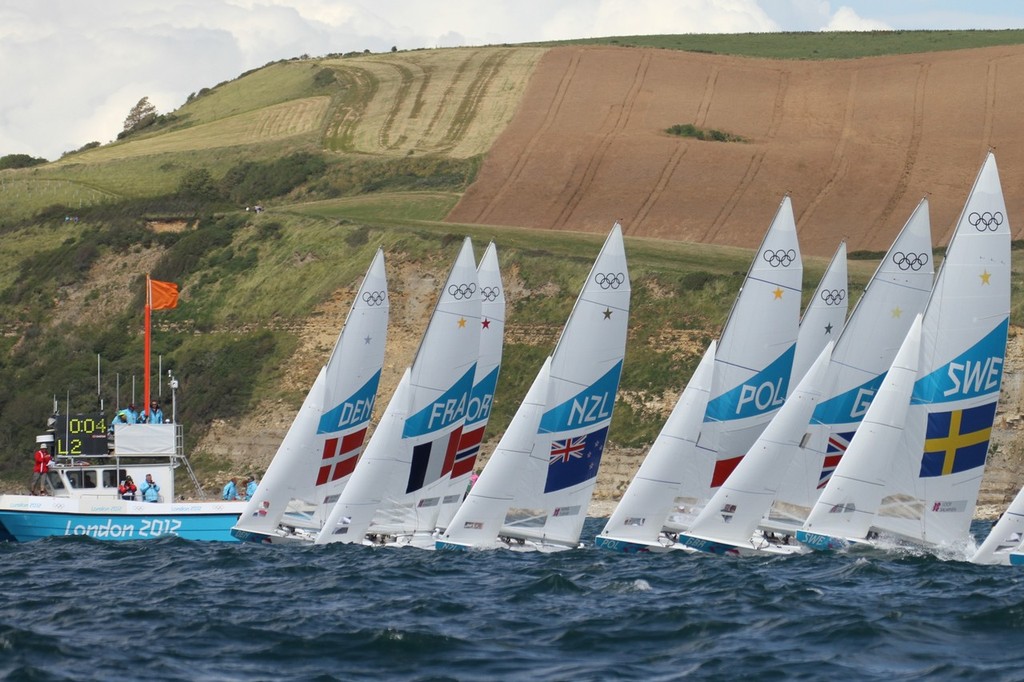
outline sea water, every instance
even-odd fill
[[[591,547],[552,555],[494,551],[454,553],[347,546],[291,547],[189,542],[176,539],[111,543],[82,538],[55,538],[31,543],[0,545],[0,677],[6,680],[645,680],[745,678],[751,680],[1024,680],[1024,571],[1014,567],[974,565],[924,554],[865,552],[770,558],[740,558],[671,554],[619,555]],[[590,519],[584,537],[591,540],[605,520]],[[982,538],[989,524],[976,524]]]

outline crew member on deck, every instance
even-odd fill
[[[141,487],[144,502],[159,502],[159,493],[160,487],[154,481],[151,474],[146,474],[146,479]]]
[[[258,483],[255,478],[251,473],[248,477],[246,487],[244,500],[251,500],[255,494],[258,486]]]
[[[47,490],[50,486],[49,479],[49,466],[52,458],[49,452],[49,447],[47,443],[41,443],[34,455],[34,467],[30,487],[32,495],[47,495]]]
[[[122,483],[118,486],[119,493],[122,499],[133,501],[136,499],[136,495],[138,488],[129,474]]]
[[[237,484],[235,478],[231,478],[225,485],[222,490],[222,498],[225,500],[229,500],[233,501],[238,499]]]

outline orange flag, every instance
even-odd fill
[[[178,286],[174,283],[155,280],[150,280],[150,305],[151,309],[155,310],[176,308],[178,301]]]

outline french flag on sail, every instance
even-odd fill
[[[452,471],[458,449],[460,444],[462,429],[460,427],[431,441],[413,447],[412,460],[406,493],[412,493],[448,474]]]
[[[486,425],[484,424],[477,428],[462,433],[454,460],[451,475],[453,479],[471,472],[475,465],[480,448]]]
[[[834,433],[830,435],[827,446],[822,470],[820,474],[817,489],[823,489],[827,484],[833,474],[855,433],[855,430],[850,432]]]
[[[607,426],[589,433],[552,441],[549,453],[549,466],[544,491],[546,493],[562,490],[596,477],[599,467],[608,428]]]
[[[365,427],[340,438],[330,438],[325,441],[322,457],[322,463],[317,476],[316,485],[320,486],[348,475],[354,470],[365,439],[367,428]]]

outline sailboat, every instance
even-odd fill
[[[388,294],[383,250],[378,250],[360,285],[327,363],[321,369],[261,481],[231,533],[239,539],[267,543],[294,542],[312,542],[349,478],[359,458],[372,414],[383,363],[390,303]]]
[[[815,504],[801,530],[796,533],[797,540],[811,548],[821,550],[837,550],[868,539],[873,521],[888,487],[894,451],[899,445],[918,369],[920,351],[922,318],[919,313],[914,322],[845,453]]]
[[[788,196],[783,199],[754,258],[717,343],[712,343],[629,487],[595,542],[598,547],[625,552],[649,551],[675,547],[675,533],[686,529],[742,457],[730,453],[745,453],[783,401],[788,390],[799,325],[802,268],[791,202]]]
[[[629,553],[656,551],[668,551],[676,539],[662,532],[663,525],[673,508],[678,493],[686,480],[710,479],[710,461],[697,459],[696,446],[711,389],[711,382],[717,343],[712,341],[662,429],[623,496],[602,531],[595,539],[595,545],[600,548]],[[703,472],[701,464],[708,464]]]
[[[796,385],[829,341],[837,340],[842,333],[847,316],[849,301],[848,293],[847,242],[842,241],[834,254],[810,300],[799,323],[799,328],[790,381],[790,385]]]
[[[492,241],[486,250],[478,268],[481,304],[480,347],[472,391],[467,407],[465,420],[450,476],[450,482],[442,499],[436,524],[439,529],[446,528],[463,500],[472,474],[474,470],[486,427],[490,414],[500,369],[503,347],[506,302],[495,245]]]
[[[874,530],[913,544],[959,551],[973,544],[969,532],[987,456],[989,441],[1000,391],[1009,322],[1011,261],[1010,229],[994,154],[990,152],[984,161],[950,241],[923,318],[921,361],[899,450],[900,468],[875,520]]]
[[[890,449],[890,471],[882,499],[865,540],[874,544],[895,542],[960,551],[973,544],[969,534],[987,453],[1001,383],[1008,325],[1010,294],[1010,232],[994,156],[989,152],[976,179],[942,263],[922,319],[920,359],[899,442]],[[845,503],[868,509],[872,500],[851,499]]]
[[[624,357],[630,299],[630,285],[621,228],[616,222],[592,268],[552,355],[546,360],[478,480],[436,544],[436,549],[507,548],[519,550],[558,551],[577,547],[603,454]]]
[[[904,339],[915,316],[924,311],[934,281],[934,269],[931,254],[931,234],[927,200],[923,199],[915,209],[879,264],[836,341],[826,381],[826,396],[816,408],[809,427],[808,456],[796,459],[790,465],[764,527],[772,531],[791,535],[802,527],[818,497],[838,465]]]
[[[699,551],[716,554],[743,555],[758,553],[795,553],[801,550],[798,545],[772,541],[771,536],[754,534],[774,498],[786,467],[792,458],[801,456],[800,451],[806,443],[806,428],[813,410],[823,395],[823,386],[834,342],[829,342],[739,464],[708,502],[687,531],[678,536],[679,544]]]
[[[970,562],[977,564],[1024,565],[1024,551],[1022,535],[1024,531],[1024,487],[1015,497],[1007,509],[994,524],[985,540],[972,555]]]
[[[448,485],[469,403],[479,354],[481,315],[480,292],[472,243],[466,238],[442,290],[412,365],[407,368],[365,450],[315,540],[317,544],[336,543],[363,543],[370,534],[379,542],[398,542],[410,544],[433,531],[442,497]]]

